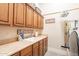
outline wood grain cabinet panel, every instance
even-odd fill
[[[47,52],[48,46],[48,39],[46,37],[45,42],[45,54]]]
[[[38,28],[38,22],[37,24],[38,20],[38,16],[36,15],[38,15],[36,11],[34,11],[34,23],[33,27],[36,28]]]
[[[11,25],[11,21],[13,20],[13,4],[5,3],[0,3],[0,24]]]
[[[37,47],[38,45],[39,47],[38,42],[37,42],[33,44],[33,48]]]
[[[34,48],[33,49],[33,56],[38,56],[38,49],[40,48],[36,47]]]
[[[22,55],[20,56],[32,56],[32,46],[28,46],[30,47],[27,47],[22,50],[21,50],[20,54]]]
[[[48,45],[48,38],[45,38],[44,41],[44,50],[43,54],[45,55],[46,51],[47,53]]]
[[[14,6],[14,25],[17,26],[25,26],[25,4],[19,3],[15,3]]]
[[[43,56],[43,50],[44,52],[43,45],[43,40],[39,41],[39,56]]]
[[[32,56],[32,52],[30,52],[25,55],[26,56]]]
[[[39,51],[38,42],[34,44],[33,45],[33,56],[38,56],[39,54],[39,52],[38,49]]]
[[[26,20],[26,26],[29,28],[33,28],[33,15],[34,17],[32,6],[31,8],[28,4],[27,6],[26,10],[27,8]]]
[[[44,24],[43,23],[44,21],[42,15],[41,18],[41,22],[40,20],[41,25],[40,23],[40,29],[43,29]]]
[[[39,14],[38,15],[38,29],[40,29],[41,22],[41,18]]]
[[[41,48],[39,48],[39,56],[43,56],[43,49]]]
[[[43,22],[43,17],[42,16],[38,14],[38,29],[43,29],[43,25],[44,27]]]

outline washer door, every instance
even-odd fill
[[[78,56],[78,45],[77,44],[78,36],[76,31],[73,31],[70,36],[69,39],[69,44],[70,50],[69,48],[70,53],[68,53],[72,56]]]

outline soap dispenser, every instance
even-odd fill
[[[38,35],[38,32],[35,32],[35,37],[39,36]]]

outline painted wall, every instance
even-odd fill
[[[79,10],[75,10],[68,13],[71,13],[66,17],[61,17],[61,13],[49,15],[45,16],[44,23],[44,28],[43,33],[44,33],[48,34],[49,44],[48,44],[50,48],[59,49],[57,50],[62,49],[61,46],[62,45],[64,45],[64,31],[63,24],[64,20],[79,20]],[[55,18],[55,23],[47,24],[45,24],[45,20],[50,18]]]
[[[59,48],[62,44],[63,46],[63,39],[64,39],[61,25],[61,22],[59,20],[62,18],[59,18],[59,14],[55,14],[53,15],[49,15],[44,18],[46,19],[51,18],[55,18],[56,22],[55,20],[55,23],[49,24],[45,24],[45,21],[44,24],[44,28],[43,33],[44,33],[48,34],[48,37],[49,41],[48,39],[49,47],[54,48]]]
[[[17,37],[17,29],[22,29],[20,30],[25,31],[23,32],[27,35],[24,36],[30,36],[32,33],[34,36],[35,32],[38,32],[38,34],[41,34],[42,30],[35,29],[29,28],[17,27],[13,27],[2,25],[0,25],[0,40],[4,40],[13,38]]]

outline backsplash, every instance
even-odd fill
[[[37,29],[33,29],[29,28],[31,29],[17,29],[17,34],[20,35],[20,34],[24,35],[24,39],[25,38],[36,36],[35,33],[36,35],[36,31],[38,33],[37,36],[41,34],[42,34],[42,30]]]
[[[16,37],[17,35],[17,29],[22,29],[20,30],[24,31],[25,36],[27,36],[27,37],[32,34],[33,35],[34,35],[36,31],[40,34],[42,33],[42,30],[35,29],[29,28],[27,28],[15,27],[6,26],[0,25],[0,40],[3,40]]]
[[[17,36],[17,33],[15,32],[17,32],[16,29],[17,28],[6,26],[4,26],[0,25],[0,40],[9,39],[9,38],[13,38]]]

